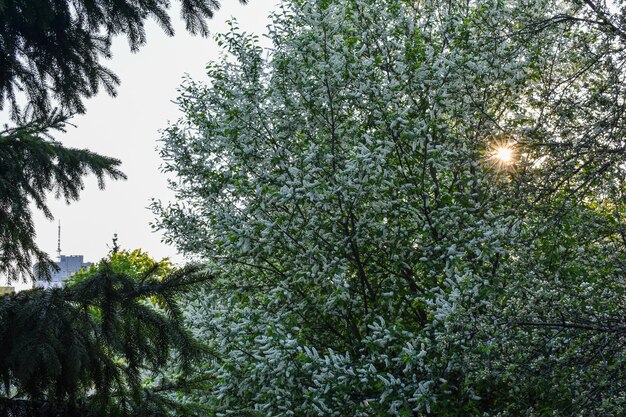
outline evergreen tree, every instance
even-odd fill
[[[190,389],[192,382],[186,386],[171,380],[154,383],[150,389],[144,388],[143,379],[149,371],[155,374],[167,364],[176,364],[183,371],[202,348],[181,324],[181,314],[176,301],[177,295],[209,277],[197,268],[190,267],[163,275],[168,265],[144,261],[146,257],[140,253],[140,263],[135,265],[133,254],[124,252],[101,262],[71,286],[47,290],[36,289],[0,298],[0,378],[3,383],[4,396],[0,396],[0,414],[7,417],[97,416],[151,416],[181,415],[192,410],[179,407],[170,394],[174,390]]]
[[[118,169],[120,161],[83,150],[68,149],[51,139],[50,132],[62,130],[68,118],[64,115],[84,111],[82,99],[94,96],[102,85],[112,95],[119,79],[99,62],[103,58],[109,58],[111,41],[115,35],[125,35],[133,52],[146,42],[144,22],[149,18],[155,18],[168,35],[174,34],[168,11],[169,1],[133,0],[114,1],[108,0],[36,0],[0,0],[0,110],[8,106],[19,127],[6,129],[0,133],[0,256],[0,274],[8,274],[9,281],[23,274],[30,275],[30,265],[33,260],[41,265],[40,271],[45,275],[49,273],[50,258],[34,244],[35,233],[28,201],[32,201],[49,218],[53,218],[45,203],[45,192],[52,191],[67,201],[76,200],[83,185],[82,177],[90,172],[96,175],[102,188],[104,176],[119,179],[125,177]],[[208,34],[206,21],[220,5],[214,0],[181,0],[181,12],[190,33]],[[28,103],[26,114],[20,107],[20,93]],[[59,105],[63,114],[51,109],[52,105]]]
[[[126,35],[131,49],[135,51],[146,42],[145,21],[149,18],[155,19],[168,35],[175,34],[168,13],[170,2],[163,0],[0,0],[0,110],[8,104],[15,118],[20,116],[19,94],[25,94],[30,106],[39,116],[49,111],[52,99],[65,110],[71,113],[84,112],[83,98],[94,96],[102,85],[110,95],[115,95],[115,88],[119,83],[119,79],[101,63],[102,58],[111,58],[111,39],[116,35]],[[212,0],[180,0],[181,14],[185,21],[187,30],[194,34],[206,35],[208,31],[206,21],[219,6],[219,2]]]

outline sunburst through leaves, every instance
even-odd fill
[[[504,140],[500,140],[492,144],[489,149],[489,159],[493,166],[499,171],[512,170],[519,158],[519,153],[514,143]]]

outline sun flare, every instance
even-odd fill
[[[494,158],[495,157],[496,158],[503,163],[507,164],[513,161],[513,150],[510,148],[504,147],[500,147],[495,150]]]
[[[497,169],[501,170],[512,169],[517,159],[517,153],[514,144],[506,142],[499,142],[492,145],[489,158]]]

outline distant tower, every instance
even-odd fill
[[[87,268],[93,264],[89,262],[84,262],[84,258],[83,255],[71,255],[67,256],[61,254],[61,224],[59,220],[58,227],[57,254],[58,258],[56,263],[56,268],[50,268],[50,281],[39,281],[33,282],[33,287],[48,288],[58,288],[63,286],[66,279],[83,268]],[[40,276],[42,272],[38,269],[43,265],[38,264],[33,265],[33,271],[36,276]],[[45,265],[42,267],[48,268],[51,266]]]
[[[57,251],[57,255],[59,262],[61,258],[61,224],[59,219],[58,228],[58,238]]]

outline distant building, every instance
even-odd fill
[[[50,270],[51,278],[50,282],[42,281],[37,281],[35,285],[41,288],[54,288],[61,287],[66,279],[83,268],[87,268],[93,264],[90,262],[84,262],[84,258],[83,255],[72,255],[68,256],[64,255],[59,255],[58,260],[56,264],[59,269],[58,271]],[[36,275],[37,275],[37,265],[33,268]]]
[[[84,262],[84,258],[83,255],[61,255],[61,224],[59,220],[58,229],[57,258],[56,266],[57,264],[58,271],[50,270],[51,281],[43,281],[41,280],[35,281],[34,286],[41,288],[55,288],[62,287],[65,280],[77,272],[92,265],[92,262]],[[34,275],[37,277],[42,276],[39,264],[36,264],[33,268]]]

